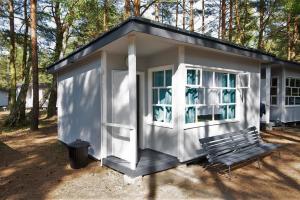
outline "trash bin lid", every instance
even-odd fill
[[[89,147],[90,146],[89,142],[78,139],[77,140],[69,144],[68,146],[75,148],[85,147]]]

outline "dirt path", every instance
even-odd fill
[[[284,131],[275,131],[264,134],[265,139],[274,142],[286,144],[281,153],[281,160],[274,154],[263,159],[262,164],[262,169],[258,169],[255,162],[233,171],[233,177],[230,181],[225,175],[219,175],[214,172],[206,170],[199,164],[190,165],[186,167],[182,166],[177,168],[145,177],[132,186],[124,184],[122,175],[108,168],[99,166],[99,162],[91,161],[87,168],[76,170],[69,168],[67,150],[64,145],[58,142],[56,138],[57,133],[55,119],[42,122],[45,126],[40,131],[32,133],[26,129],[22,131],[4,132],[0,133],[0,199],[185,199],[189,198],[195,199],[297,199],[300,195],[300,130],[288,129]]]

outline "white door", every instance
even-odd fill
[[[130,110],[129,105],[129,98],[128,75],[128,71],[113,70],[112,73],[112,122],[121,125],[130,126],[129,114]],[[129,129],[123,128],[112,128],[112,154],[115,156],[125,160],[130,161],[130,133]]]

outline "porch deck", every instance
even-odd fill
[[[149,149],[139,150],[139,160],[137,166],[135,170],[130,169],[130,163],[122,159],[118,158],[114,156],[110,156],[106,158],[103,159],[103,165],[104,165],[131,177],[135,177],[147,175],[172,168],[176,167],[179,164],[179,160],[177,158],[167,154]]]

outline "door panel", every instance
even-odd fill
[[[112,73],[112,122],[117,124],[126,125],[128,126],[130,123],[129,117],[128,117],[130,113],[129,98],[128,75],[128,71],[113,70]],[[123,128],[112,128],[112,154],[115,156],[125,160],[130,161],[130,130]]]

